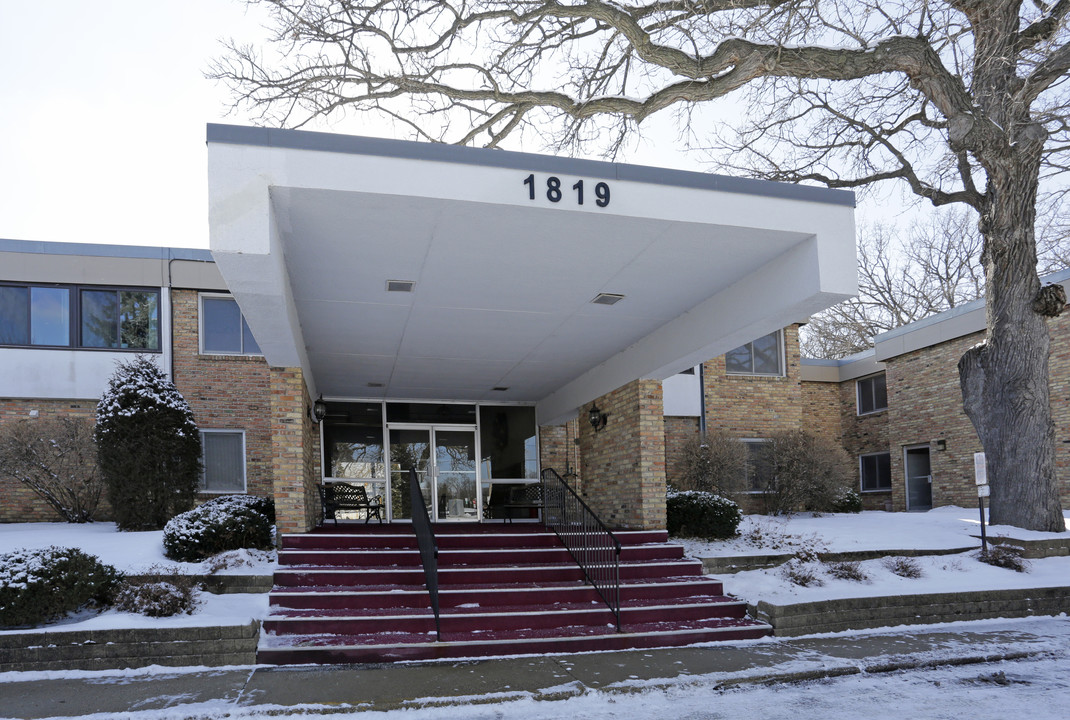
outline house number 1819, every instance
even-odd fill
[[[561,179],[556,176],[548,176],[545,182],[545,196],[550,202],[557,203],[564,198],[566,191],[563,187]],[[595,205],[603,208],[609,206],[611,194],[609,185],[605,182],[598,182],[594,187]],[[579,179],[571,187],[578,205],[583,205],[585,200],[584,179]],[[523,180],[523,184],[527,186],[530,200],[536,200],[536,181],[535,174],[531,173]]]

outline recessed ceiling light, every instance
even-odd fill
[[[400,280],[388,280],[386,284],[387,291],[394,292],[413,292],[415,284],[415,281]]]
[[[591,302],[595,304],[612,305],[622,300],[625,296],[621,294],[607,293],[599,293]]]
[[[499,392],[504,392],[509,390],[509,387],[501,386],[497,386],[491,389],[494,391]]]

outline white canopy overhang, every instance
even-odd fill
[[[535,402],[540,424],[565,420],[583,404],[636,378],[662,379],[825,308],[857,292],[852,192],[549,156],[284,130],[208,125],[210,249],[270,365],[302,368],[310,393],[330,397]],[[414,281],[412,293],[388,291],[390,280]],[[591,302],[600,292],[624,296],[611,306]]]

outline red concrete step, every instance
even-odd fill
[[[456,608],[443,611],[440,617],[442,633],[484,633],[501,631],[558,630],[580,626],[599,626],[616,623],[612,613],[603,603],[593,603],[586,606],[548,609],[539,612],[533,607],[507,612]],[[435,630],[434,616],[430,611],[416,612],[410,610],[403,614],[381,615],[344,614],[340,611],[317,615],[287,616],[269,616],[263,620],[263,630],[280,635],[306,635],[317,634],[350,635],[383,633],[387,628],[390,633],[427,633]],[[670,616],[674,623],[725,618],[743,618],[746,613],[745,603],[724,597],[720,602],[662,605],[642,605],[621,608],[621,622],[624,629],[646,624],[664,622]]]
[[[421,565],[406,566],[360,567],[320,567],[308,566],[282,567],[275,572],[275,585],[279,587],[302,585],[350,586],[394,584],[410,586],[424,584],[425,578]],[[440,564],[438,576],[440,589],[450,585],[482,583],[509,584],[559,582],[581,582],[585,579],[579,566],[561,563],[505,566],[450,566]],[[677,560],[648,562],[622,563],[619,570],[621,580],[647,578],[701,576],[703,567],[699,561]]]
[[[374,551],[346,549],[284,549],[279,552],[278,563],[283,566],[305,565],[327,567],[358,566],[412,566],[421,564],[419,552],[415,549],[384,549]],[[558,547],[514,548],[439,548],[439,567],[468,566],[495,566],[515,564],[574,564],[572,555],[566,548]],[[620,558],[622,562],[632,562],[683,559],[683,550],[681,546],[662,544],[627,546],[623,548]]]
[[[399,607],[429,607],[429,595],[422,585],[404,589],[393,586],[354,588],[326,588],[322,586],[278,588],[270,593],[271,607],[299,609],[360,609]],[[581,584],[568,583],[556,585],[536,586],[496,586],[480,585],[441,589],[439,607],[448,608],[474,604],[483,607],[521,606],[526,605],[541,608],[551,607],[556,603],[570,604],[603,602],[593,587]],[[704,598],[716,601],[724,597],[722,582],[703,577],[668,581],[637,581],[621,584],[622,604],[641,601],[663,604],[675,598],[683,601]]]
[[[430,633],[392,635],[391,643],[382,643],[380,637],[367,635],[316,636],[301,638],[267,635],[262,637],[256,660],[260,663],[276,664],[329,663],[352,663],[449,658],[478,657],[498,655],[598,651],[681,646],[704,642],[750,639],[766,636],[771,630],[769,625],[749,620],[726,619],[688,624],[647,624],[618,634],[613,627],[593,626],[586,628],[588,633],[564,637],[532,634],[521,637],[498,637],[455,639],[444,637],[442,642],[434,642],[434,635]]]

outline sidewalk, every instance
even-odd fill
[[[708,684],[711,688],[749,683],[782,682],[939,665],[976,663],[1045,655],[1070,656],[1070,619],[1063,617],[989,621],[844,635],[789,639],[769,638],[739,643],[653,650],[369,666],[239,667],[176,672],[162,667],[150,674],[123,672],[69,673],[43,680],[37,672],[0,674],[0,712],[11,718],[44,718],[175,708],[210,717],[230,710],[260,708],[265,710],[301,706],[306,712],[365,709],[386,710],[394,708],[504,701],[526,697],[549,700],[592,692],[626,692],[681,683]]]

